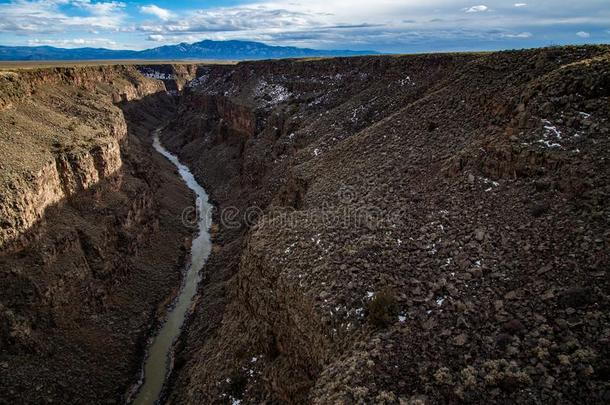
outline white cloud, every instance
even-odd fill
[[[45,45],[65,47],[72,47],[95,46],[101,46],[113,48],[118,44],[114,40],[103,38],[86,39],[82,38],[66,39],[39,39],[37,38],[28,40],[28,45],[34,46]]]
[[[147,40],[150,41],[156,42],[160,42],[165,40],[165,37],[162,35],[156,34],[152,34],[147,36]]]
[[[176,2],[157,3],[153,0],[134,5],[126,0],[11,0],[7,3],[0,0],[0,42],[17,44],[26,43],[29,38],[93,38],[99,36],[115,39],[125,47],[138,48],[150,46],[150,41],[169,43],[190,42],[206,39],[246,39],[267,42],[271,44],[329,48],[376,49],[386,51],[410,51],[499,48],[511,39],[536,37],[536,44],[542,45],[554,40],[561,43],[577,42],[576,31],[593,32],[594,27],[610,27],[610,10],[599,6],[600,0],[554,0],[552,11],[548,1],[544,5],[525,0],[425,0],[374,0],[243,0],[232,6],[209,7],[207,1],[179,8]],[[477,18],[490,15],[495,18]],[[121,34],[136,31],[133,35]]]
[[[89,11],[92,15],[101,16],[105,16],[110,15],[115,12],[125,7],[125,3],[113,1],[96,3],[93,3],[87,0],[73,0],[71,3],[75,6],[83,9]],[[59,1],[56,3],[70,3],[70,1]]]
[[[590,33],[584,31],[580,31],[576,33],[577,36],[581,38],[590,38]]]
[[[162,35],[166,43],[189,42],[205,39],[225,40],[230,39],[243,39],[266,42],[271,44],[329,48],[343,47],[347,48],[409,51],[431,49],[473,49],[469,44],[494,44],[490,47],[500,47],[500,40],[536,38],[540,41],[553,32],[571,32],[586,28],[593,23],[605,23],[610,20],[610,13],[577,12],[569,2],[564,5],[563,11],[552,14],[535,7],[515,8],[516,3],[503,0],[485,0],[484,4],[473,5],[467,8],[454,7],[458,0],[427,0],[425,4],[418,0],[379,0],[375,2],[346,0],[315,0],[286,2],[278,0],[251,0],[259,2],[252,4],[177,11],[167,20],[139,22],[137,29],[146,40],[148,35]],[[493,12],[494,18],[468,18]],[[590,9],[596,0],[579,0],[586,2]],[[579,28],[569,30],[568,25]]]
[[[169,10],[159,7],[155,5],[148,5],[146,6],[141,6],[140,8],[140,12],[147,14],[153,15],[162,20],[167,20],[171,18],[172,14]]]
[[[76,29],[81,30],[101,29],[110,30],[118,30],[123,27],[126,16],[124,11],[125,3],[112,1],[93,3],[89,0],[16,0],[9,3],[0,3],[0,32],[4,33],[21,34],[63,32]],[[78,15],[68,15],[63,7],[67,6],[83,10],[85,12]]]
[[[489,8],[485,5],[475,5],[477,6],[472,6],[463,10],[467,13],[471,13],[482,12],[488,11]]]
[[[519,33],[514,33],[502,34],[501,36],[504,38],[525,39],[530,38],[534,35],[532,33],[528,32],[523,32]]]
[[[312,13],[282,9],[267,8],[261,5],[257,7],[244,7],[221,8],[206,10],[197,10],[178,18],[168,20],[159,25],[148,22],[139,26],[138,30],[146,32],[165,33],[205,33],[228,32],[257,32],[263,30],[273,30],[278,32],[287,32],[296,30],[307,29],[336,24],[328,16]]]

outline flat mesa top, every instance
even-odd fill
[[[0,69],[29,69],[42,68],[63,67],[86,66],[121,65],[156,65],[169,64],[178,65],[182,64],[186,65],[201,64],[221,64],[228,65],[237,63],[237,61],[229,60],[213,60],[208,60],[58,60],[60,61],[46,60],[18,61],[0,61]]]
[[[90,66],[129,65],[234,65],[238,63],[252,61],[287,60],[295,62],[304,62],[338,58],[360,58],[405,57],[423,55],[421,54],[381,54],[377,55],[335,56],[321,56],[301,57],[249,59],[237,60],[211,59],[113,59],[87,60],[37,60],[15,61],[0,61],[0,70],[30,69],[63,67]],[[458,53],[446,53],[449,54],[484,54],[492,52],[460,52]],[[444,53],[435,53],[439,55]]]

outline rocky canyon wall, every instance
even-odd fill
[[[604,333],[607,323],[608,286],[602,270],[608,263],[606,208],[603,203],[609,176],[604,157],[608,131],[608,46],[491,53],[372,57],[307,61],[266,61],[200,68],[196,79],[186,89],[176,116],[163,135],[164,142],[186,161],[219,205],[218,231],[196,308],[179,349],[169,397],[169,403],[231,402],[252,403],[406,403],[570,401],[585,397],[602,402],[608,387],[603,378],[608,367]]]
[[[134,66],[85,67],[0,71],[0,152],[1,160],[0,217],[0,349],[1,399],[13,403],[77,403],[122,402],[130,386],[138,380],[146,341],[180,285],[182,265],[189,244],[190,232],[180,221],[181,211],[192,204],[190,192],[182,183],[171,164],[154,152],[150,146],[150,131],[164,123],[175,111],[175,96],[168,93],[165,81],[146,77]],[[187,80],[178,74],[172,80]]]
[[[161,65],[49,69],[1,73],[0,121],[1,215],[0,294],[0,397],[11,402],[124,402],[127,388],[138,379],[146,341],[180,285],[180,272],[191,235],[180,219],[192,197],[170,164],[150,150],[150,130],[163,126],[160,140],[188,166],[216,204],[213,246],[193,308],[177,346],[174,369],[166,391],[167,403],[480,403],[607,402],[609,299],[608,164],[610,50],[607,45],[502,52],[243,62],[236,65]]]

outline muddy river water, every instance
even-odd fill
[[[169,370],[173,344],[180,333],[188,310],[196,293],[198,284],[200,280],[200,272],[211,251],[210,229],[212,218],[212,206],[208,201],[208,195],[194,177],[189,168],[181,163],[176,156],[165,149],[159,139],[159,133],[155,130],[153,147],[177,167],[180,175],[187,185],[196,195],[196,205],[197,215],[196,223],[198,234],[192,242],[190,257],[183,280],[182,288],[173,306],[168,313],[167,318],[149,347],[143,370],[143,382],[132,404],[155,404],[161,392]]]

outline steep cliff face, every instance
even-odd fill
[[[602,402],[609,385],[603,379],[608,368],[606,338],[609,285],[602,269],[609,264],[605,198],[609,177],[607,160],[609,48],[583,47],[482,54],[355,58],[312,61],[269,61],[200,68],[197,79],[188,85],[177,115],[162,136],[204,183],[221,210],[215,251],[207,264],[198,302],[179,351],[169,399],[171,403],[223,402],[239,399],[246,403],[402,403],[575,401],[584,396]]]
[[[183,89],[187,82],[196,78],[198,66],[193,64],[152,65],[142,65],[138,66],[138,70],[146,77],[154,79],[161,80],[164,84],[166,89],[171,92],[177,92]]]
[[[3,203],[0,210],[4,222],[0,234],[0,248],[6,252],[12,249],[22,247],[26,244],[26,234],[29,229],[42,219],[47,208],[96,185],[101,181],[108,180],[112,177],[118,175],[122,165],[119,140],[111,139],[106,141],[101,140],[90,150],[78,150],[60,154],[26,179],[22,178],[15,178],[8,186],[11,191],[3,194]]]
[[[145,343],[150,331],[180,285],[182,264],[191,232],[180,221],[181,211],[192,203],[189,191],[181,182],[170,163],[155,154],[150,147],[150,131],[163,123],[175,111],[175,99],[168,95],[163,81],[144,77],[134,66],[102,66],[1,72],[0,151],[0,279],[3,287],[0,293],[0,348],[1,399],[13,403],[71,402],[75,403],[122,402],[128,388],[138,377]]]
[[[3,90],[2,104],[6,106],[3,112],[1,128],[5,135],[2,140],[3,169],[2,174],[3,189],[0,210],[3,220],[0,232],[0,249],[7,250],[11,244],[22,245],[24,233],[41,219],[47,207],[116,174],[122,165],[119,144],[127,137],[127,126],[121,110],[112,106],[112,101],[121,100],[127,101],[165,90],[162,82],[144,79],[134,68],[118,67],[64,68],[2,73],[0,86]]]

